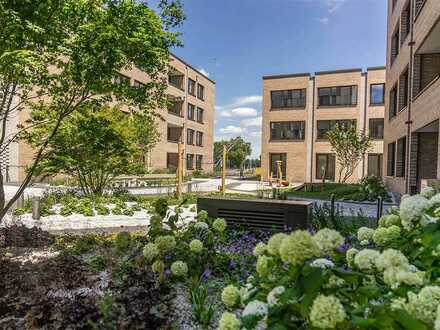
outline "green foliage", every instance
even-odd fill
[[[229,166],[233,168],[242,168],[247,157],[251,155],[252,151],[250,142],[246,142],[242,137],[237,137],[227,141],[218,141],[214,142],[214,161],[216,164],[222,159],[223,151],[223,145],[226,145],[228,150],[227,157]]]
[[[375,201],[380,197],[381,197],[383,201],[391,201],[390,197],[384,184],[381,179],[375,176],[367,176],[360,180],[360,193],[364,200]]]
[[[119,232],[116,236],[114,243],[117,250],[117,251],[121,252],[125,252],[129,250],[130,247],[132,242],[130,233],[126,232]]]
[[[106,263],[105,259],[101,256],[97,255],[98,256],[93,256],[93,257],[89,259],[87,263],[90,268],[94,271],[99,272],[103,271],[106,267]]]
[[[333,151],[335,153],[337,161],[339,165],[339,170],[338,183],[345,183],[352,175],[362,159],[371,147],[371,141],[368,135],[358,132],[355,125],[341,126],[343,125],[336,124],[327,134],[330,143]]]
[[[212,321],[215,311],[212,305],[208,303],[208,288],[203,285],[199,285],[194,287],[190,290],[191,301],[193,308],[193,312],[197,322],[204,328],[208,328]]]
[[[18,216],[22,215],[26,213],[26,209],[24,208],[16,208],[15,210],[14,208],[13,214],[14,216]]]
[[[89,321],[91,328],[95,330],[115,330],[120,329],[122,325],[120,320],[122,320],[126,313],[124,306],[116,302],[113,297],[109,295],[106,295],[98,301],[98,306],[100,314],[99,321],[95,322]]]
[[[168,199],[164,197],[159,197],[159,198],[155,200],[152,204],[153,207],[155,212],[156,213],[161,217],[165,217],[166,214],[168,210],[169,205],[168,203]]]

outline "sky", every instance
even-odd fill
[[[215,140],[227,139],[240,135],[246,140],[252,142],[252,158],[258,158],[261,152],[262,77],[266,75],[298,73],[385,65],[386,41],[386,0],[182,0],[187,19],[179,30],[182,34],[181,39],[185,46],[172,50],[175,54],[203,72],[216,82],[215,136]]]

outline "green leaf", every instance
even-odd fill
[[[426,330],[428,329],[426,325],[422,322],[413,317],[403,310],[399,310],[392,313],[392,314],[394,318],[404,329],[413,330]]]

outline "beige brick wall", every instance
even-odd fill
[[[369,104],[370,84],[385,83],[385,70],[381,68],[372,68],[363,74],[360,69],[318,73],[313,76],[306,74],[263,77],[263,116],[262,139],[262,152],[261,156],[263,176],[266,181],[270,173],[270,153],[287,153],[287,180],[293,182],[300,182],[321,181],[316,178],[316,154],[332,152],[329,142],[317,139],[317,120],[330,120],[355,119],[359,130],[368,130],[368,118],[383,118],[384,112],[384,105],[379,105],[374,106]],[[344,107],[319,107],[318,88],[325,87],[347,86],[354,85],[358,86],[358,100],[357,105]],[[276,121],[306,121],[305,141],[270,141],[270,123]],[[302,109],[288,109],[271,111],[271,90],[307,89],[306,106]],[[357,182],[366,170],[366,157],[349,181]],[[383,141],[374,141],[371,153],[382,153]],[[338,180],[338,172],[339,168],[336,161],[336,180]]]

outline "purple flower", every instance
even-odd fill
[[[212,272],[211,269],[207,268],[205,268],[205,269],[201,276],[201,281],[206,281],[210,276]]]

